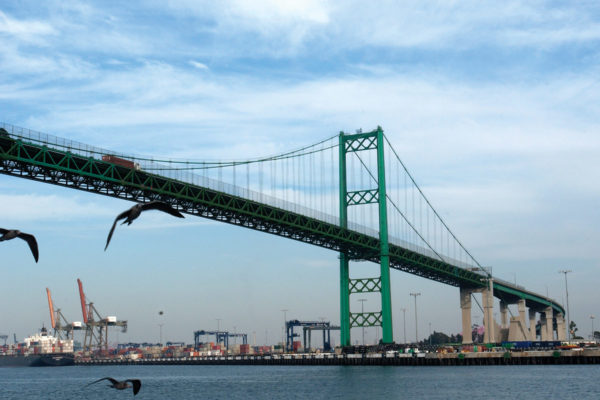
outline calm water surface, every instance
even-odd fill
[[[0,399],[124,399],[133,397],[131,389],[122,392],[106,387],[104,381],[83,389],[83,385],[108,375],[117,379],[138,378],[142,380],[142,389],[135,399],[369,399],[458,399],[463,400],[486,399],[600,399],[600,365],[587,366],[510,366],[460,367],[326,367],[304,366],[102,366],[47,368],[0,368]]]

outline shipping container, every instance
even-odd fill
[[[127,168],[133,169],[140,170],[140,165],[130,160],[127,160],[116,156],[110,155],[103,155],[102,158],[103,161],[107,162]]]

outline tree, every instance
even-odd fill
[[[576,328],[576,323],[573,321],[571,321],[569,325],[569,330],[571,334],[572,339],[583,339],[583,337],[577,335],[576,333],[578,330],[577,326]]]
[[[430,336],[423,341],[423,343],[427,344],[431,343],[433,345],[441,345],[453,343],[458,343],[462,342],[462,337],[460,334],[456,335],[451,335],[449,336],[442,332],[438,332],[434,331]]]

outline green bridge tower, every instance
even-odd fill
[[[347,228],[348,222],[348,207],[375,203],[379,204],[379,232],[380,246],[379,250],[380,270],[380,277],[357,279],[350,279],[349,268],[350,256],[344,252],[340,252],[340,312],[341,346],[351,346],[350,328],[355,327],[382,326],[382,343],[393,343],[393,337],[391,303],[389,250],[387,218],[383,130],[379,127],[375,130],[367,133],[347,134],[341,132],[339,136],[340,224],[342,228]],[[347,187],[346,164],[346,155],[351,152],[377,150],[377,189],[364,189],[348,192]],[[381,312],[350,313],[350,294],[381,292]]]

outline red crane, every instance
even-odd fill
[[[83,317],[86,331],[85,334],[83,346],[84,351],[92,351],[94,349],[108,351],[108,326],[120,326],[123,332],[127,332],[127,321],[117,321],[117,318],[113,316],[106,317],[102,317],[94,306],[93,302],[88,303],[83,288],[81,280],[77,279],[79,290]]]
[[[60,309],[58,308],[55,309],[49,288],[46,288],[49,308],[51,320],[51,325],[54,331],[55,336],[62,340],[62,333],[64,332],[67,339],[73,339],[73,330],[79,330],[83,328],[81,322],[77,322],[69,323],[62,313]]]
[[[84,323],[87,324],[88,320],[87,316],[86,303],[85,295],[83,289],[81,280],[78,278],[77,280],[79,288],[80,297],[82,310],[83,320]]]

